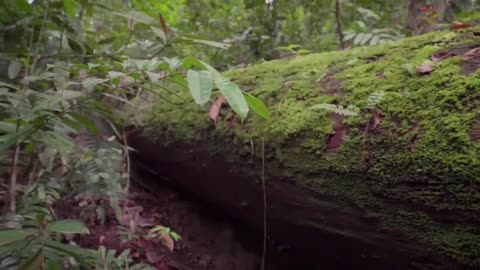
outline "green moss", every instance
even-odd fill
[[[360,207],[378,216],[385,227],[399,229],[412,236],[423,241],[430,247],[468,265],[479,266],[480,232],[466,226],[480,221],[480,144],[471,141],[469,134],[471,127],[480,117],[480,81],[479,72],[467,76],[460,73],[463,60],[459,56],[431,64],[434,70],[428,75],[412,75],[404,66],[414,67],[429,61],[433,53],[456,45],[480,41],[471,34],[477,27],[463,32],[436,32],[376,47],[364,47],[351,50],[310,55],[290,60],[277,60],[225,73],[243,89],[264,100],[271,110],[272,120],[267,122],[252,114],[243,126],[228,108],[222,109],[215,129],[208,117],[208,108],[200,108],[194,104],[160,103],[151,114],[145,124],[147,134],[164,142],[207,140],[214,152],[222,152],[226,142],[239,151],[223,152],[237,169],[251,168],[260,155],[259,146],[264,136],[267,146],[266,158],[276,177],[292,178],[320,195],[334,196],[340,203]],[[334,133],[335,122],[327,111],[313,111],[308,107],[320,103],[334,103],[358,106],[361,111],[360,115],[342,120],[345,127],[342,146],[334,152],[325,152],[329,137]],[[373,110],[380,115],[380,124],[373,131],[366,128],[372,118],[372,109],[368,108],[370,94],[379,91],[386,92]],[[461,221],[454,227],[431,213],[454,213]],[[325,77],[338,81],[341,89],[335,94],[329,93],[322,82]],[[393,201],[403,209],[392,209],[388,207]]]

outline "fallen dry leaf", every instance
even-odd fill
[[[174,241],[170,235],[164,232],[160,232],[161,237],[162,241],[163,244],[172,252],[173,252],[174,246]]]
[[[220,97],[213,103],[210,109],[209,115],[212,120],[213,120],[214,124],[216,124],[216,121],[217,119],[222,105],[225,101],[224,97]]]
[[[425,63],[416,67],[416,71],[421,74],[428,74],[432,72],[434,70],[433,65],[432,63]]]
[[[432,55],[431,59],[433,60],[431,61],[438,62],[444,60],[453,56],[450,52],[444,51],[439,51]]]
[[[472,49],[463,54],[463,59],[466,60],[476,57],[480,56],[480,47],[479,47]]]
[[[371,130],[375,130],[381,122],[381,118],[378,113],[374,113],[372,121]]]
[[[458,24],[454,24],[449,27],[450,30],[456,30],[463,29],[471,27],[469,24],[457,23]]]

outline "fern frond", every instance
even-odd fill
[[[367,99],[367,108],[373,108],[379,104],[383,99],[385,95],[385,92],[383,91],[376,91],[369,95],[369,96]]]

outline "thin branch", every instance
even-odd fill
[[[33,60],[32,64],[30,68],[30,73],[33,74],[36,64],[38,61],[37,57],[39,48],[40,48],[41,40],[45,25],[48,15],[48,11],[50,2],[51,1],[47,0],[42,21],[39,32],[37,44],[35,48],[34,49],[33,56]]]
[[[340,46],[341,50],[345,48],[343,32],[342,27],[340,12],[340,0],[336,0],[335,3],[335,13],[337,25],[337,30],[339,38]]]
[[[15,150],[13,158],[12,163],[10,174],[9,184],[8,189],[8,205],[8,210],[11,214],[16,212],[16,189],[17,183],[18,169],[18,165],[20,150],[20,144],[17,144]]]
[[[124,130],[122,135],[125,152],[126,165],[127,181],[125,188],[124,187],[124,192],[128,194],[130,188],[131,170],[131,165],[129,148],[128,141],[128,136],[129,132],[125,132],[125,130]]]

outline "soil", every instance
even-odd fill
[[[135,261],[150,264],[160,270],[252,270],[261,269],[263,240],[263,233],[255,230],[227,216],[220,210],[205,204],[190,195],[186,195],[176,190],[168,184],[147,173],[143,172],[140,179],[133,179],[137,183],[130,192],[131,197],[123,207],[124,215],[127,221],[123,224],[117,222],[113,213],[107,213],[106,221],[102,224],[93,215],[88,225],[91,234],[74,240],[79,246],[96,249],[100,246],[105,246],[107,250],[116,249],[118,254],[127,248],[131,250],[130,255]],[[301,262],[292,262],[290,256],[285,256],[288,246],[283,246],[268,240],[265,270],[272,270],[296,269],[303,266]],[[169,250],[166,243],[160,240],[146,238],[147,231],[155,225],[169,227],[183,238],[174,244],[173,250]],[[57,215],[71,218],[81,216],[80,212],[72,213],[73,205],[79,204],[77,199],[63,202],[56,206]],[[117,232],[128,230],[131,220],[136,226],[135,239],[127,242],[125,236]],[[149,187],[137,184],[149,182]]]

